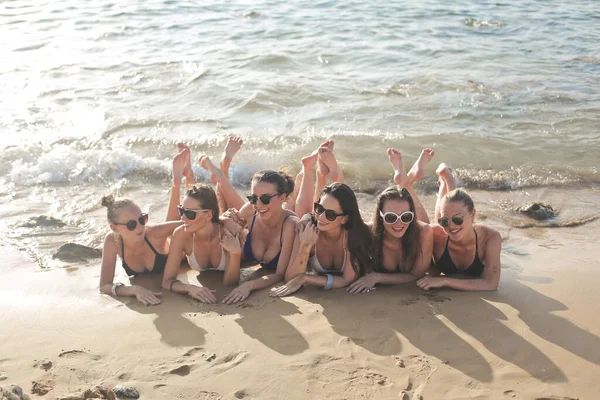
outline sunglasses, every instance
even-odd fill
[[[393,212],[388,212],[384,213],[380,210],[380,215],[383,219],[384,223],[389,224],[395,224],[399,220],[405,224],[410,224],[414,219],[414,213],[411,211],[407,211],[400,214],[399,215]]]
[[[346,213],[342,213],[338,214],[333,210],[325,209],[320,203],[316,202],[314,204],[314,212],[319,216],[324,213],[327,220],[331,221],[335,221],[336,218],[340,216],[344,216],[348,214]]]
[[[145,226],[148,221],[148,217],[149,218],[147,213],[143,213],[137,220],[129,220],[128,222],[124,223],[114,223],[114,225],[124,225],[130,231],[132,231],[136,229],[138,222],[141,226]]]
[[[177,208],[180,217],[181,217],[185,215],[187,219],[192,220],[196,218],[198,212],[206,212],[211,210],[203,209],[185,209],[182,205],[178,205]]]
[[[267,205],[270,203],[271,199],[280,195],[277,193],[273,195],[264,194],[260,196],[257,196],[253,194],[251,195],[246,196],[250,204],[255,205],[256,205],[259,199],[260,199],[261,203],[265,205]]]
[[[449,219],[446,217],[442,217],[438,219],[438,224],[443,227],[447,227],[449,226],[449,222],[452,221],[453,224],[458,226],[462,225],[464,221],[463,217],[459,215],[456,215],[451,217],[451,219]]]

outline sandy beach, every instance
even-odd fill
[[[282,299],[269,298],[266,291],[253,294],[243,305],[204,305],[180,295],[164,292],[162,305],[145,308],[133,299],[108,297],[97,292],[99,263],[35,272],[31,262],[20,253],[3,246],[0,251],[5,261],[0,282],[1,320],[0,375],[7,377],[1,384],[18,384],[29,394],[35,381],[52,389],[44,396],[31,397],[53,399],[100,384],[110,388],[119,383],[137,388],[143,399],[463,399],[593,399],[600,398],[600,325],[596,314],[598,271],[594,266],[600,254],[594,232],[600,227],[600,221],[573,228],[500,229],[504,239],[502,279],[497,293],[462,293],[446,289],[423,293],[414,285],[383,287],[365,295],[351,295],[342,290],[324,291],[307,287],[294,296]],[[204,273],[202,281],[218,289],[219,298],[228,289],[219,286],[216,274]],[[181,279],[196,280],[195,273],[186,272]],[[143,285],[159,287],[158,281],[145,281]]]

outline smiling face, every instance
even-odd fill
[[[251,187],[251,194],[256,196],[259,198],[257,203],[253,205],[255,210],[258,214],[258,217],[264,220],[269,220],[272,218],[278,218],[281,212],[283,203],[285,199],[285,194],[277,195],[278,194],[276,186],[272,183],[266,182],[261,182],[253,181]],[[264,204],[260,199],[262,195],[274,196],[270,198],[269,204]]]
[[[140,207],[134,204],[130,204],[119,209],[115,219],[110,225],[112,230],[123,238],[123,240],[131,243],[142,242],[145,237],[145,226],[140,224],[138,221],[142,214]],[[124,224],[131,220],[136,221],[136,228],[130,232]]]
[[[340,229],[342,225],[347,223],[348,219],[348,216],[339,216],[333,221],[328,220],[325,215],[327,213],[323,212],[322,214],[316,215],[317,219],[317,226],[319,230],[325,232]],[[326,210],[332,210],[341,215],[343,211],[338,200],[333,196],[328,194],[324,194],[321,198],[319,202]]]
[[[460,201],[449,202],[444,200],[441,205],[440,213],[440,218],[444,217],[448,219],[449,223],[448,227],[443,227],[444,230],[453,241],[459,241],[464,237],[465,233],[473,229],[473,225],[476,212],[474,208],[472,212],[470,212],[465,204]],[[452,217],[463,217],[463,223],[457,226],[452,220]]]
[[[392,212],[398,215],[400,215],[405,212],[410,211],[410,203],[406,200],[390,199],[385,201],[382,208],[382,213]],[[398,220],[393,224],[389,224],[381,222],[383,225],[386,233],[396,238],[402,238],[405,234],[408,228],[412,222],[407,224],[402,222],[399,217]],[[383,219],[380,215],[378,218]]]
[[[184,224],[184,230],[187,232],[194,232],[207,224],[211,222],[212,215],[212,211],[197,211],[202,209],[200,201],[190,196],[185,196],[183,200],[182,205],[184,209],[188,210],[188,209],[196,211],[196,217],[193,219],[189,219],[185,214],[180,217]]]

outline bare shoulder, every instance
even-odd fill
[[[486,247],[490,245],[494,246],[502,243],[502,239],[501,235],[497,230],[485,225],[475,225],[476,231],[480,239]]]
[[[182,225],[182,221],[168,221],[170,222],[165,222],[157,224],[147,226],[146,235],[150,238],[158,240],[163,240],[172,235],[175,229]]]
[[[433,234],[433,227],[429,224],[425,223],[421,221],[416,221],[417,225],[418,225],[421,236],[432,236]]]
[[[443,241],[444,241],[444,243],[448,236],[444,230],[440,225],[436,224],[431,224],[433,225],[430,225],[432,232],[434,240],[434,242]]]
[[[299,222],[299,218],[292,212],[289,212],[289,210],[287,210],[285,219],[286,218],[283,225],[283,230],[286,231],[290,231],[290,230],[295,232],[296,227],[298,222]]]
[[[117,247],[117,240],[118,240],[116,235],[114,232],[110,232],[105,236],[103,249],[104,251],[111,250],[116,251]]]

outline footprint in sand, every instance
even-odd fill
[[[577,398],[568,397],[560,396],[551,396],[547,397],[539,397],[534,400],[580,400]]]
[[[222,372],[226,371],[242,363],[249,353],[244,351],[237,351],[239,352],[229,354],[224,357],[220,358],[216,363],[215,361],[214,367],[216,367]]]
[[[168,374],[172,374],[181,376],[185,376],[189,375],[192,369],[192,367],[188,365],[182,365],[180,366],[169,371],[168,370]]]
[[[190,357],[198,353],[203,352],[206,350],[202,347],[195,347],[191,349],[184,354],[182,355],[185,357]]]
[[[102,358],[101,356],[92,354],[84,351],[76,350],[72,350],[68,351],[65,351],[61,353],[60,353],[58,357],[62,358],[73,359],[84,359],[88,360],[97,361],[101,359]]]
[[[353,383],[372,386],[376,385],[383,386],[392,386],[392,383],[390,379],[380,374],[373,372],[367,368],[358,368],[351,372],[349,380],[352,384]]]
[[[55,383],[53,380],[49,379],[41,379],[36,381],[32,381],[32,386],[31,393],[36,395],[43,396],[47,394],[49,392],[54,389]]]

